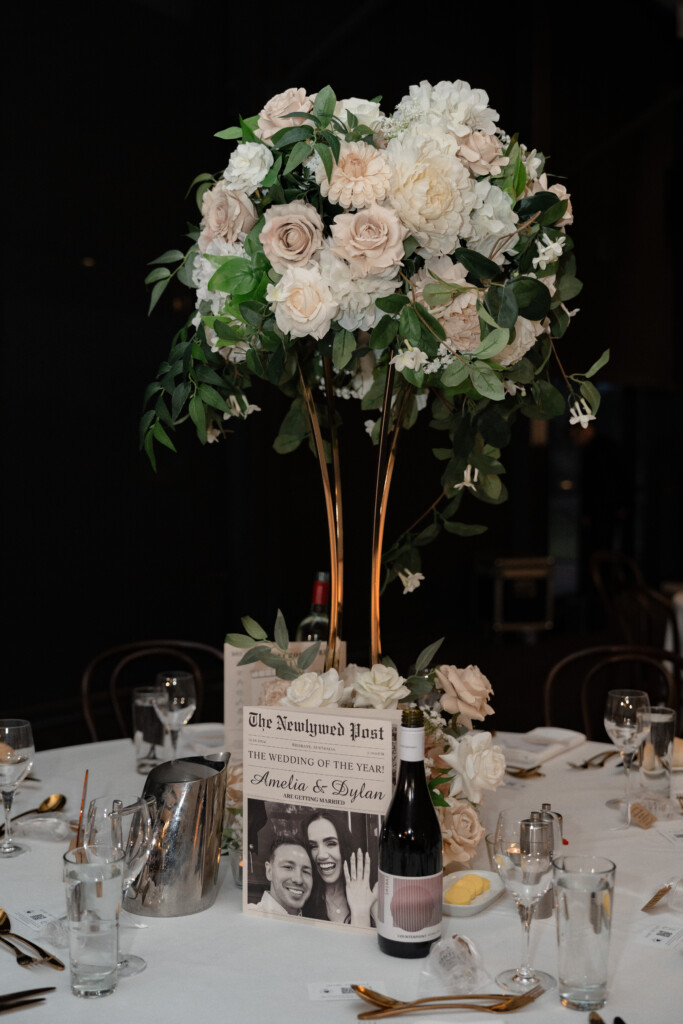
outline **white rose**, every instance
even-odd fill
[[[280,700],[280,704],[292,707],[303,707],[310,708],[332,706],[338,706],[343,696],[344,686],[335,669],[331,669],[320,675],[313,672],[304,673],[292,682],[288,688],[285,696]]]
[[[353,113],[357,118],[359,123],[373,129],[383,120],[383,115],[379,103],[355,97],[350,98],[338,101],[335,107],[334,115],[345,122],[347,113]]]
[[[410,690],[403,685],[404,680],[393,667],[380,664],[374,664],[371,669],[360,670],[356,673],[354,707],[395,708],[400,700],[410,695]]]
[[[274,161],[272,150],[268,146],[252,142],[247,142],[237,146],[231,157],[223,175],[231,189],[241,190],[249,195],[255,191],[272,166]]]
[[[266,298],[275,314],[276,322],[282,331],[294,337],[311,336],[319,340],[329,331],[332,319],[336,317],[338,306],[334,300],[327,284],[322,278],[319,267],[314,263],[305,268],[293,267],[286,271],[278,283],[269,285],[266,294]]]
[[[494,746],[490,732],[475,731],[469,732],[458,738],[449,737],[450,752],[441,754],[442,759],[456,772],[451,784],[450,797],[462,796],[476,805],[481,802],[483,791],[494,791],[504,779],[505,761],[502,749],[498,746]]]

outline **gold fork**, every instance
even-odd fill
[[[599,768],[604,766],[607,760],[617,755],[619,751],[615,749],[605,752],[601,752],[580,763],[567,762],[570,767],[578,769]]]
[[[358,1020],[377,1020],[393,1016],[434,1010],[457,1009],[467,1009],[493,1013],[508,1013],[523,1007],[532,1002],[545,991],[542,986],[537,986],[527,993],[507,996],[499,1002],[486,1005],[482,1003],[469,1003],[457,1001],[457,997],[450,998],[446,997],[443,1002],[426,1004],[425,1002],[400,1003],[392,1008],[365,1012],[358,1014]]]

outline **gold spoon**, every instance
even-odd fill
[[[8,936],[27,945],[37,953],[43,963],[58,970],[64,970],[65,964],[53,954],[46,951],[31,941],[11,931],[11,922],[6,912],[0,906],[0,934]]]
[[[13,817],[12,822],[27,815],[35,813],[41,814],[59,811],[64,807],[67,799],[64,794],[55,793],[50,795],[41,802],[37,808],[31,809],[23,812]],[[4,834],[4,825],[0,827],[0,835]]]

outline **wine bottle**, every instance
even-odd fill
[[[296,629],[295,637],[296,641],[327,641],[329,637],[329,616],[328,612],[330,581],[330,573],[320,572],[314,577],[310,610],[308,615],[301,620]]]
[[[377,928],[380,950],[392,956],[414,958],[426,956],[432,944],[441,937],[442,905],[442,834],[426,781],[424,766],[424,722],[422,710],[404,709],[399,730],[400,769],[396,788],[382,827],[379,849]]]

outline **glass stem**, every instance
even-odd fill
[[[626,824],[630,827],[631,821],[631,767],[635,756],[635,752],[622,752],[622,758],[625,774],[625,792],[626,814]]]
[[[177,748],[179,733],[180,729],[170,729],[169,732],[171,740],[172,750],[172,759],[175,760],[177,756]]]
[[[518,902],[518,908],[520,917],[522,924],[522,964],[518,968],[516,973],[524,982],[533,979],[533,971],[530,961],[530,927],[533,916],[535,904],[525,905]]]
[[[11,810],[13,798],[13,790],[2,792],[5,817],[5,826],[3,842],[1,849],[3,853],[13,851],[13,847],[11,831]]]

